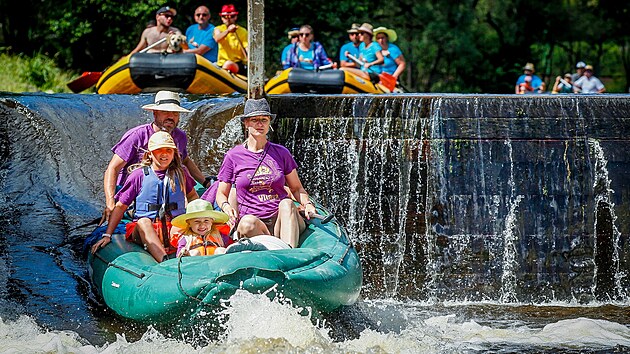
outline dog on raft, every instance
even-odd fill
[[[168,47],[166,51],[168,53],[182,53],[184,49],[188,49],[187,40],[186,36],[181,34],[175,33],[169,33],[167,36]]]

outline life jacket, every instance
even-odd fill
[[[160,209],[164,206],[163,212],[169,220],[174,217],[185,213],[185,193],[182,191],[178,179],[175,180],[175,191],[172,190],[166,176],[164,180],[160,180],[154,171],[147,166],[143,167],[144,177],[140,192],[135,200],[135,210],[134,219],[145,217],[155,221],[159,216]]]
[[[223,247],[219,243],[212,240],[206,240],[204,241],[202,237],[198,235],[185,235],[187,243],[185,249],[187,249],[189,253],[192,253],[192,255],[214,255],[215,251],[218,247]]]

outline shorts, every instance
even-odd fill
[[[380,78],[379,75],[373,72],[368,72],[369,78],[370,76],[370,81],[371,81],[375,84],[380,82]]]
[[[274,216],[269,218],[259,218],[266,226],[268,229],[271,235],[275,235],[274,234],[275,225],[277,220],[277,215]]]
[[[134,232],[137,224],[137,221],[126,223],[125,228],[125,237],[127,241],[137,243],[135,244],[143,245],[143,242],[140,237],[138,232]],[[154,229],[159,237],[162,241],[162,222],[153,222],[152,224]],[[169,233],[172,227],[172,226],[170,221],[166,223],[168,231]],[[169,248],[165,250],[169,253],[172,253],[177,249],[173,250]],[[169,240],[170,242],[170,235]]]

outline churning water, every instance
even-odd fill
[[[290,96],[272,99],[272,108],[279,113],[274,139],[291,149],[300,166],[299,173],[307,189],[343,220],[361,256],[365,275],[362,297],[356,305],[325,316],[292,307],[289,301],[239,291],[219,313],[209,313],[208,325],[182,329],[156,328],[127,321],[111,313],[91,291],[80,246],[89,228],[74,228],[99,216],[102,206],[102,174],[111,155],[109,149],[128,128],[153,120],[140,106],[152,101],[152,95],[89,95],[5,94],[0,97],[0,163],[0,352],[71,352],[78,353],[221,352],[404,353],[629,351],[630,343],[628,286],[629,182],[627,177],[630,98],[610,96],[597,100],[498,97]],[[239,121],[231,119],[242,107],[242,97],[217,98],[188,96],[185,105],[196,110],[179,124],[190,134],[190,154],[206,174],[216,174],[226,150],[243,139]]]

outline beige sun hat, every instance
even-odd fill
[[[228,221],[229,217],[226,213],[214,210],[213,205],[207,201],[202,199],[195,199],[186,205],[186,213],[176,217],[170,222],[175,226],[184,229],[188,227],[188,220],[196,218],[212,218],[216,224],[223,224]]]
[[[358,23],[354,23],[351,25],[351,29],[347,30],[347,33],[356,33],[360,32],[358,30],[360,26]]]
[[[535,71],[534,66],[534,64],[532,63],[527,63],[523,68],[522,70],[529,70],[533,72]]]
[[[180,105],[180,98],[178,93],[170,91],[160,91],[156,93],[154,103],[142,106],[143,109],[148,110],[166,111],[175,112],[180,112],[188,113],[193,112],[185,108]]]
[[[387,35],[389,42],[395,42],[397,39],[397,34],[394,29],[389,29],[385,27],[379,27],[373,30],[374,36],[375,36],[380,33],[383,33]]]
[[[363,23],[357,30],[360,32],[364,32],[368,33],[372,35],[373,33],[373,27],[371,24],[367,23]]]
[[[153,134],[150,138],[148,144],[148,150],[153,151],[162,148],[171,148],[177,150],[177,148],[171,135],[167,132],[164,131],[160,131]]]

